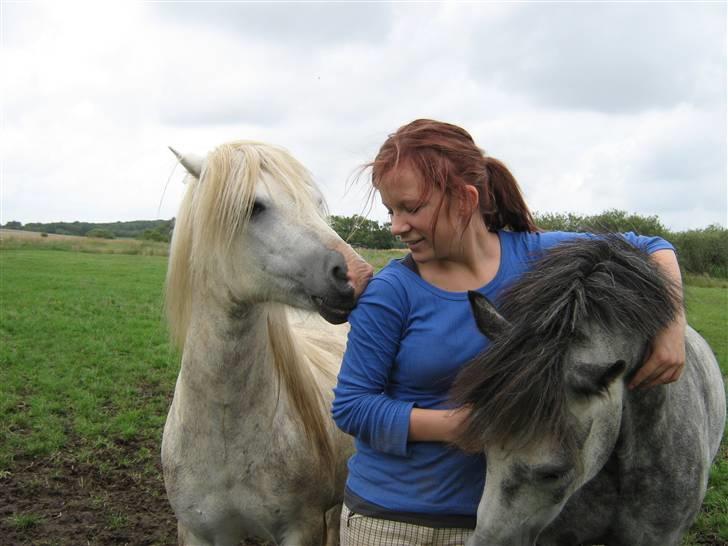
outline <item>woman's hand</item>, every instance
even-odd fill
[[[648,351],[645,361],[628,385],[629,389],[650,387],[675,382],[681,375],[685,365],[685,334],[686,320],[681,305],[676,317],[671,323],[655,336]],[[681,274],[675,253],[671,250],[664,249],[652,253],[651,258],[674,285],[674,289],[681,294],[682,290]]]
[[[680,312],[680,316],[655,336],[648,352],[646,360],[630,382],[629,389],[650,387],[661,384],[671,383],[680,378],[685,365],[685,316]]]

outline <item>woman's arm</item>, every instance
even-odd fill
[[[415,403],[394,399],[386,394],[391,370],[398,350],[404,322],[404,310],[407,306],[400,291],[388,281],[376,276],[370,283],[349,317],[350,329],[345,352],[334,393],[332,416],[337,426],[343,431],[366,443],[378,451],[403,456],[407,455],[407,444],[410,412]]]
[[[668,326],[655,336],[646,360],[630,382],[629,389],[644,388],[676,381],[682,374],[685,363],[685,331],[686,321],[682,305],[680,305],[677,316]],[[671,250],[664,249],[653,252],[651,256],[668,278],[673,281],[682,294],[681,274],[675,253]]]
[[[410,415],[408,441],[422,441],[453,442],[456,436],[460,426],[467,416],[469,412],[466,408],[459,408],[452,410],[437,410],[431,409],[413,408]]]

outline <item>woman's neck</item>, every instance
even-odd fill
[[[437,287],[449,291],[461,291],[474,290],[480,288],[495,278],[500,267],[501,253],[500,239],[497,233],[489,232],[481,221],[469,224],[461,238],[452,241],[452,246],[447,257],[418,264],[422,278]]]

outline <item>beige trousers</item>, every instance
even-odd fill
[[[472,533],[473,529],[461,528],[446,528],[440,529],[360,515],[352,512],[344,505],[342,509],[340,533],[341,546],[463,546]]]

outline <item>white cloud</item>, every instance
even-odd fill
[[[317,176],[334,214],[361,212],[365,188],[346,189],[355,168],[371,159],[388,133],[416,117],[431,117],[463,125],[488,153],[503,160],[515,171],[534,210],[596,212],[612,207],[658,215],[675,230],[726,221],[726,93],[725,6],[712,4],[448,4],[343,4],[60,3],[3,4],[3,172],[0,221],[110,221],[173,216],[183,190],[179,168],[164,192],[174,161],[166,146],[203,153],[228,140],[247,138],[272,142],[290,149]],[[384,220],[383,209],[376,207],[373,217]]]
[[[686,102],[721,103],[725,97],[725,4],[687,3],[660,4],[652,3],[538,3],[522,5],[498,18],[484,19],[469,49],[474,76],[485,81],[496,81],[501,85],[532,97],[536,103],[561,108],[593,110],[615,113],[667,108]]]

